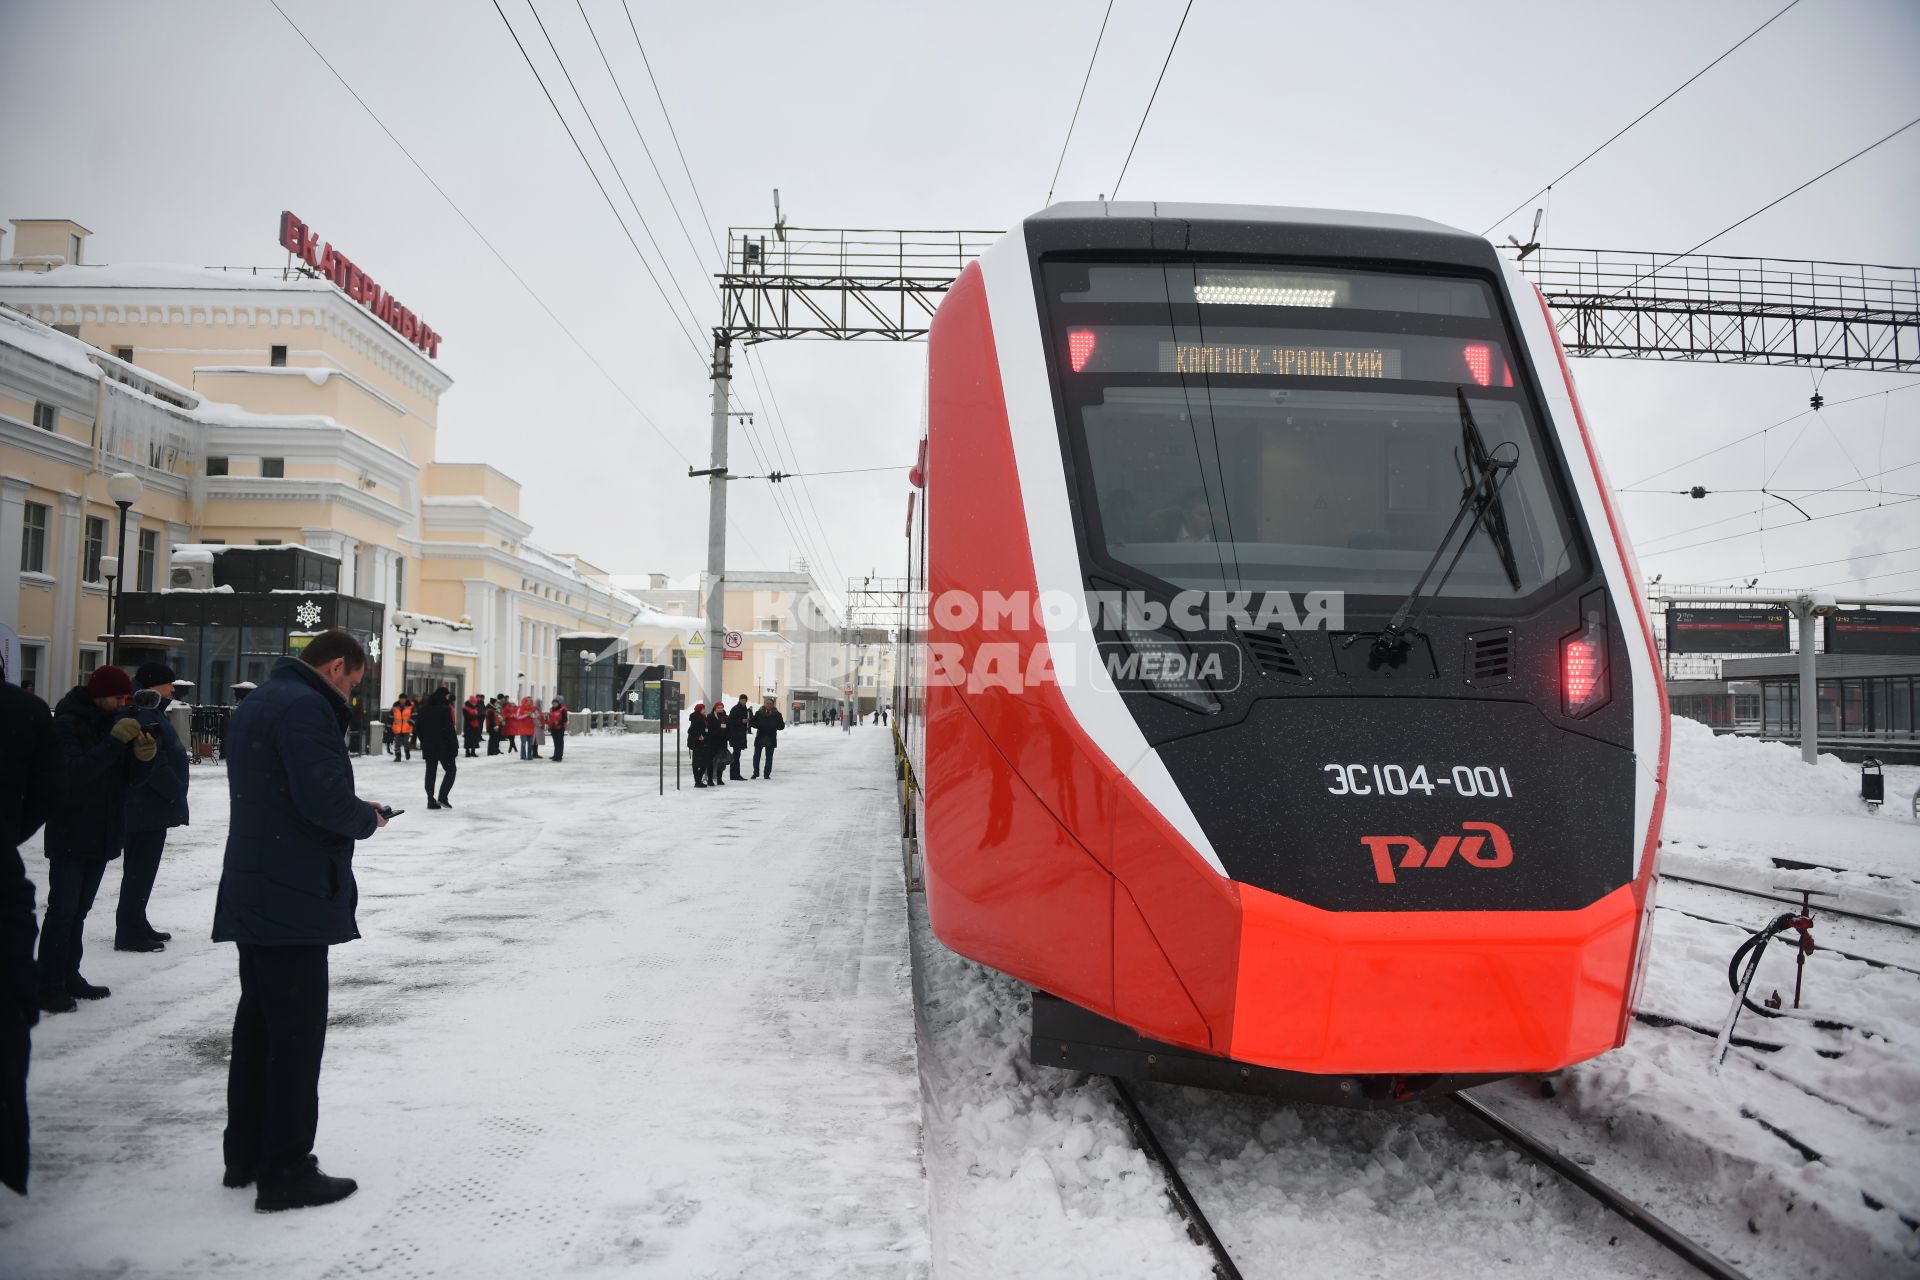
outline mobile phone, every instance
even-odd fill
[[[383,805],[378,810],[381,817],[389,820],[404,813],[405,809],[398,809]]]

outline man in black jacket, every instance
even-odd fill
[[[772,695],[767,695],[762,706],[751,716],[751,726],[754,732],[753,778],[771,778],[778,733],[785,728],[785,722]]]
[[[0,679],[0,1182],[25,1196],[27,1190],[28,1142],[27,1082],[31,1031],[39,1016],[34,960],[36,934],[34,886],[27,876],[17,848],[37,831],[62,794],[64,779],[60,747],[52,732],[50,714],[45,702]]]
[[[750,734],[749,725],[753,714],[748,705],[748,695],[741,693],[736,704],[728,713],[730,757],[730,780],[746,780],[740,770],[740,762],[747,749]]]
[[[164,712],[173,695],[176,675],[163,662],[144,663],[136,673],[133,715],[160,746],[152,767],[128,789],[123,874],[116,913],[115,950],[152,953],[163,949],[171,934],[155,930],[148,920],[147,909],[170,828],[187,825],[189,818],[187,798],[190,775],[188,754]]]
[[[353,1179],[325,1176],[312,1154],[317,1125],[318,1083],[327,1023],[328,947],[358,938],[353,846],[387,824],[384,807],[356,796],[345,735],[351,716],[347,699],[365,672],[366,654],[352,634],[336,628],[312,638],[299,658],[281,658],[268,681],[233,714],[226,739],[231,817],[215,911],[213,941],[238,943],[240,986],[229,1071],[224,1186],[242,1187],[259,1180],[255,1209],[264,1212],[324,1205],[344,1198],[358,1189]]]
[[[133,691],[132,680],[119,667],[103,665],[61,699],[51,726],[61,748],[65,773],[64,797],[48,814],[44,844],[49,863],[49,882],[39,955],[40,1008],[48,1013],[73,1011],[76,998],[94,1000],[110,996],[109,988],[89,983],[80,975],[84,925],[109,861],[123,851],[126,794],[130,784],[144,777],[158,753],[158,743],[125,709]]]
[[[706,779],[711,756],[708,739],[709,721],[704,709],[704,703],[694,705],[689,715],[685,738],[685,744],[691,758],[696,789],[704,789],[707,785]]]
[[[448,797],[455,780],[459,746],[451,690],[444,685],[433,690],[415,709],[414,729],[425,763],[425,784],[429,811],[452,807]],[[437,796],[435,789],[436,768],[444,772]]]

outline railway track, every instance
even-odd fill
[[[1661,872],[1660,880],[1691,885],[1797,907],[1802,905],[1800,899],[1782,894],[1705,880],[1677,874]],[[1852,911],[1815,902],[1812,909],[1817,915],[1835,916],[1914,933],[1920,933],[1920,922]]]
[[[1628,1222],[1664,1249],[1699,1272],[1719,1280],[1748,1280],[1745,1274],[1552,1146],[1465,1094],[1456,1094],[1449,1101],[1522,1154],[1548,1168],[1613,1213]],[[1191,1191],[1132,1091],[1121,1079],[1110,1080],[1123,1114],[1139,1146],[1166,1179],[1168,1195],[1196,1243],[1208,1249],[1214,1259],[1213,1268],[1217,1280],[1241,1280],[1242,1273]]]

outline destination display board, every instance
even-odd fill
[[[1784,606],[1709,608],[1669,606],[1666,616],[1668,652],[1678,654],[1782,654],[1790,652],[1790,611]]]
[[[1826,651],[1833,654],[1920,656],[1920,611],[1896,611],[1861,609],[1845,609],[1823,618]]]

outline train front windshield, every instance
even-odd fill
[[[1341,590],[1360,595],[1403,596],[1426,568],[1475,477],[1470,436],[1477,434],[1488,453],[1517,462],[1500,491],[1498,528],[1482,524],[1439,593],[1444,599],[1512,602],[1532,595],[1577,566],[1554,464],[1517,380],[1515,345],[1487,284],[1475,279],[1257,265],[1048,262],[1043,266],[1059,373],[1094,546],[1114,561],[1184,590]]]

